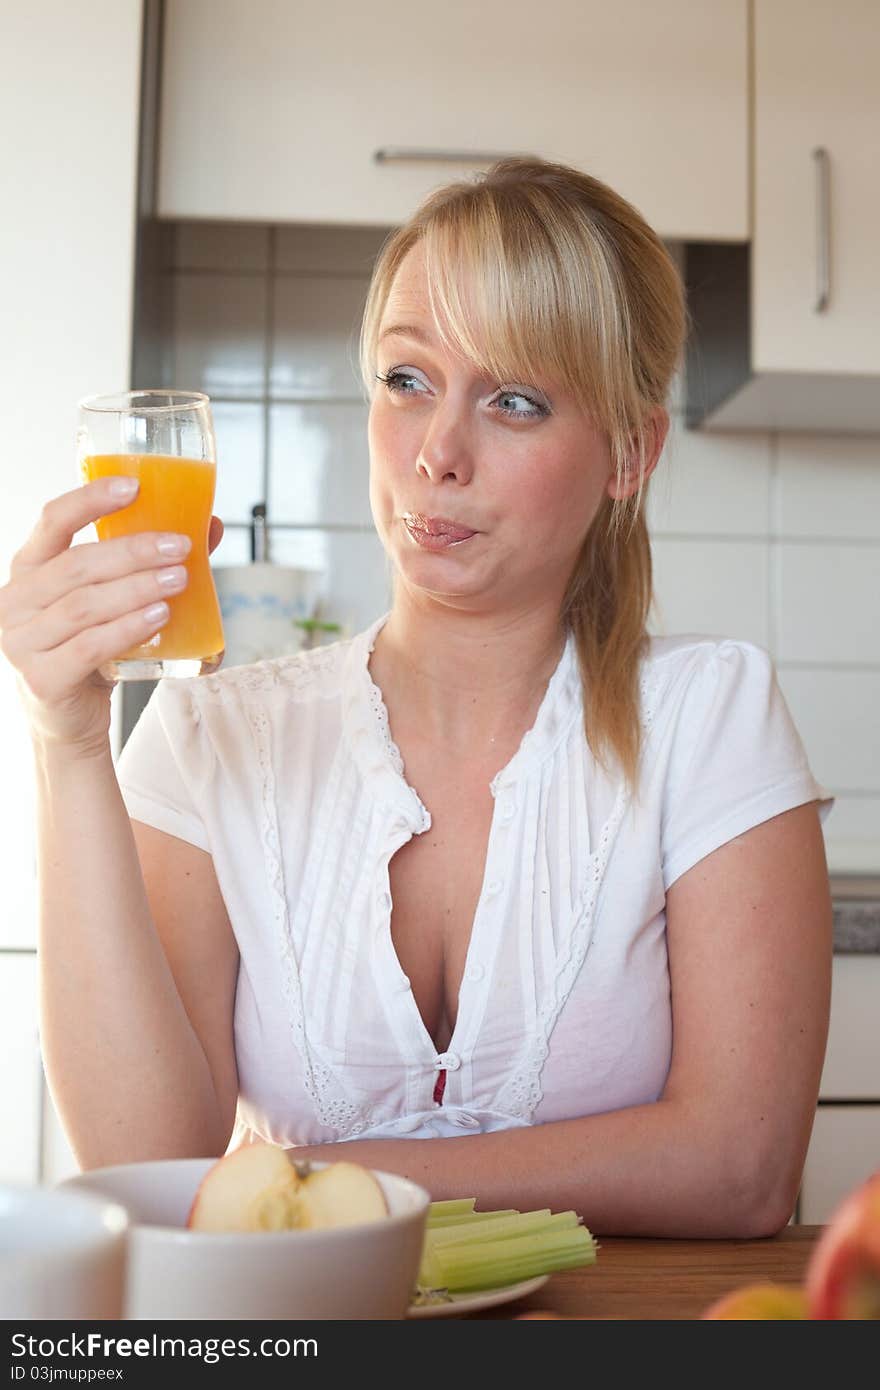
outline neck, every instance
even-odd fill
[[[382,691],[393,728],[401,732],[408,726],[416,726],[420,738],[452,750],[485,748],[488,753],[512,740],[516,745],[525,728],[531,727],[566,643],[557,612],[544,607],[507,613],[477,614],[435,604],[416,604],[406,596],[396,598],[391,614],[378,634],[370,665],[372,678]]]

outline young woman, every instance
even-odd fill
[[[665,401],[686,334],[682,286],[662,243],[632,207],[595,179],[539,160],[507,160],[479,180],[441,189],[387,242],[376,267],[363,326],[374,520],[395,572],[392,609],[349,642],[196,680],[162,682],[114,769],[108,743],[108,690],[91,673],[145,633],[141,615],[171,559],[152,536],[68,549],[73,532],[117,505],[101,481],[50,502],[0,595],[4,650],[19,670],[32,724],[40,789],[42,1040],[53,1095],[84,1167],[149,1157],[218,1154],[257,1135],[319,1157],[338,1154],[414,1177],[438,1198],[476,1194],[483,1206],[576,1208],[597,1233],[766,1236],[790,1218],[810,1133],[828,1025],[832,914],[820,822],[831,800],[813,778],[766,652],[746,642],[705,636],[646,637],[652,578],[644,496],[669,428]]]

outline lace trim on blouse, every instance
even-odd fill
[[[268,716],[256,703],[244,702],[255,745],[261,777],[261,834],[289,1019],[305,1087],[320,1122],[340,1139],[355,1137],[380,1122],[374,1111],[351,1100],[337,1074],[317,1057],[309,1044],[298,964],[291,932],[285,887]],[[598,897],[610,856],[630,800],[626,786],[622,785],[587,866],[587,878],[572,919],[567,951],[561,955],[554,978],[539,1011],[535,1031],[516,1060],[513,1071],[497,1093],[492,1109],[528,1125],[542,1097],[541,1075],[555,1024],[591,948]],[[357,673],[346,663],[343,674],[343,698],[359,738],[355,751],[370,749],[363,772],[388,775],[390,762],[400,792],[405,792],[412,830],[428,828],[431,817],[411,787],[405,784],[403,759],[391,736],[387,711],[380,691],[369,677],[368,656],[384,617],[352,643],[347,656],[366,671],[369,723],[363,718],[363,684],[350,678]],[[295,656],[233,669],[219,677],[202,678],[200,689],[214,694],[236,688],[260,693],[282,685],[296,698],[338,662],[341,649],[330,647],[305,662]],[[545,749],[558,743],[571,721],[557,705],[567,706],[579,687],[578,662],[561,660],[548,688],[551,699],[545,702],[546,721],[540,735]],[[645,733],[652,725],[659,677],[641,680],[642,724]],[[494,780],[491,791],[534,742],[535,729],[525,735],[518,753]]]

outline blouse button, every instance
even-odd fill
[[[503,803],[500,814],[502,822],[507,823],[512,821],[516,813],[516,804],[512,796]]]
[[[466,971],[466,978],[470,981],[477,982],[481,980],[485,973],[484,967],[478,963],[474,963],[469,965]]]
[[[490,881],[487,886],[487,896],[495,896],[501,891],[503,884],[501,879],[496,878]]]
[[[438,1055],[434,1065],[437,1070],[457,1071],[461,1065],[461,1060],[459,1056],[453,1052],[447,1052]]]

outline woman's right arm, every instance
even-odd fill
[[[78,1160],[85,1168],[152,1157],[207,1156],[223,1153],[231,1134],[237,1089],[232,1034],[237,951],[208,853],[129,820],[113,767],[109,738],[111,687],[96,674],[98,665],[157,631],[164,619],[145,615],[164,595],[156,575],[184,557],[159,548],[155,533],[69,548],[74,534],[94,519],[124,505],[104,479],[49,502],[29,540],[13,560],[10,581],[0,592],[0,645],[17,672],[34,746],[38,813],[39,945],[42,1047],[51,1090]]]

